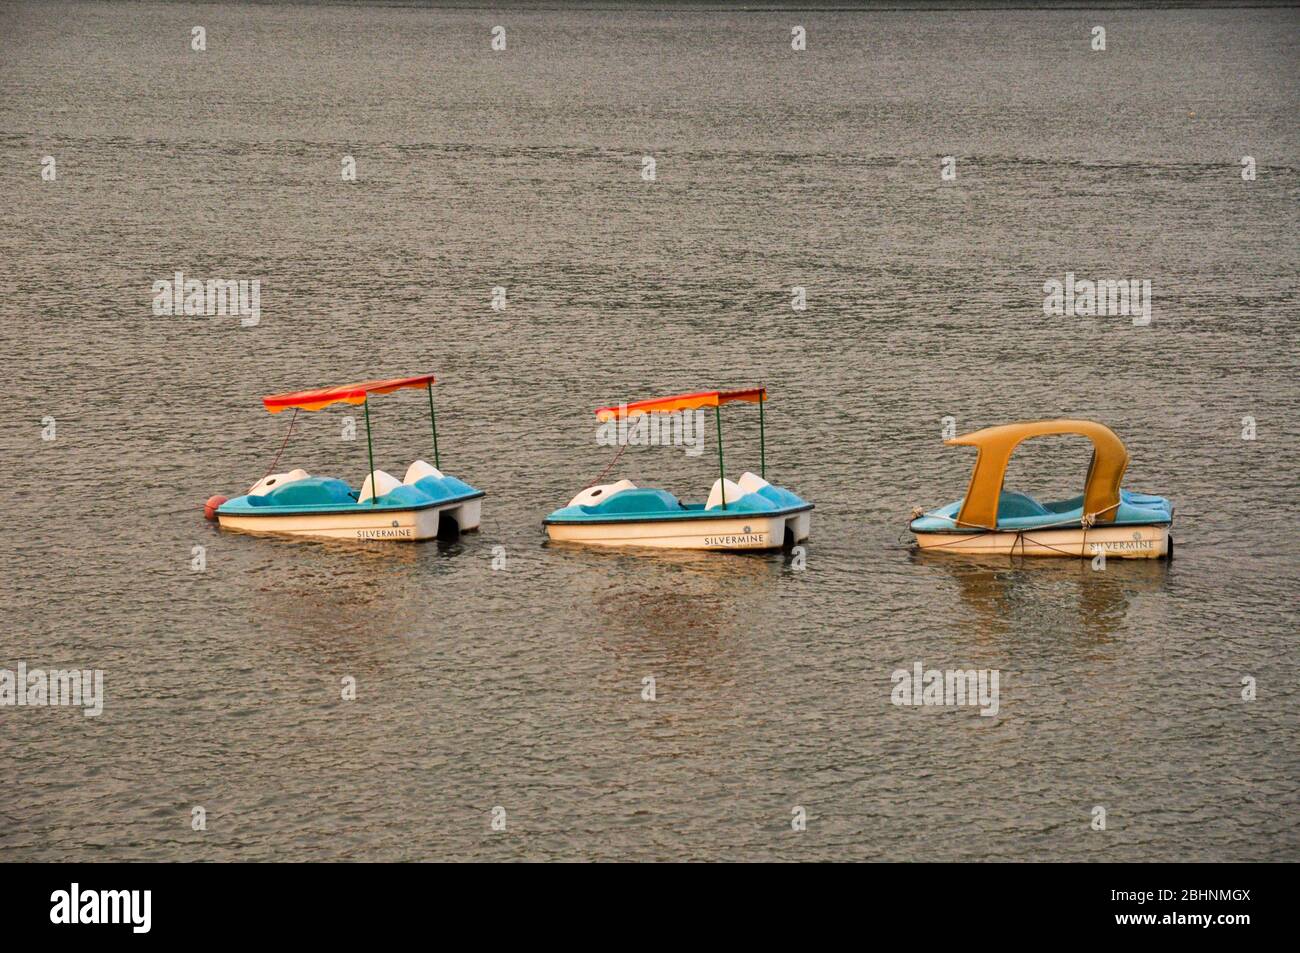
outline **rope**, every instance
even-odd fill
[[[1025,541],[1033,542],[1037,546],[1039,546],[1069,557],[1087,558],[1086,551],[1080,554],[1061,549],[1030,537],[1022,531],[1017,533],[1021,546],[1021,555],[1026,557],[1027,553],[1025,545]],[[1086,547],[1086,530],[1085,532],[1084,544]],[[1014,556],[1014,545],[1012,552]]]
[[[283,442],[272,463],[266,474],[268,476],[275,472],[277,465],[291,435],[298,411],[298,408],[294,408],[293,414],[290,425]]]
[[[1085,529],[1094,525],[1099,516],[1119,506],[1119,502],[1090,514],[1085,514],[1080,518],[1071,518],[1033,527],[1033,531],[1041,530],[1076,524],[1082,525]],[[1021,532],[1013,529],[999,529],[995,527],[987,527],[977,524],[964,524],[952,517],[930,512],[924,512],[918,507],[913,507],[908,523],[923,516],[946,520],[957,526],[973,526],[984,532]]]
[[[1031,542],[1038,546],[1045,548],[1066,556],[1075,557],[1079,554],[1053,546],[1029,536],[1023,531],[1004,530],[999,532],[1015,532],[1016,538],[1011,545],[1008,555],[1014,557],[1016,546],[1020,546],[1021,556],[1027,556],[1026,542]],[[957,545],[984,535],[986,533],[975,533],[946,542],[925,547],[926,551]]]
[[[618,462],[629,444],[625,442],[620,447],[613,459],[605,469],[594,479],[581,489],[584,490],[596,485],[609,473]]]
[[[981,532],[958,538],[948,542],[933,545],[925,547],[926,550],[943,548],[948,546],[957,545],[966,541],[978,538],[987,533]]]
[[[1053,546],[1028,536],[1026,530],[999,530],[995,528],[980,527],[981,531],[943,543],[925,547],[927,549],[937,549],[960,544],[991,532],[1015,532],[1016,538],[1011,545],[1009,555],[1014,556],[1017,543],[1019,544],[1022,556],[1027,556],[1026,541],[1066,556],[1076,557],[1078,554]],[[1036,527],[1032,531],[1037,531],[1067,525],[1079,524],[1083,528],[1082,558],[1086,558],[1087,530],[1096,524],[1097,517],[1119,506],[1119,502],[1094,513],[1084,513],[1080,519],[1067,519]],[[922,516],[947,520],[956,526],[961,525],[955,518],[933,513],[925,513],[918,507],[913,507],[910,522]]]

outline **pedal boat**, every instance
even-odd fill
[[[361,540],[418,541],[437,537],[446,539],[479,528],[483,492],[438,469],[439,456],[432,396],[433,375],[363,382],[344,386],[263,397],[263,404],[273,415],[286,409],[314,411],[340,403],[364,406],[369,470],[359,492],[340,479],[310,476],[303,468],[267,475],[252,486],[247,494],[228,500],[214,496],[204,511],[214,515],[222,529],[299,536]],[[406,388],[427,390],[433,435],[435,466],[418,459],[407,468],[403,481],[381,470],[375,470],[368,398]],[[292,419],[285,443],[292,432]]]
[[[920,550],[982,555],[1014,555],[1156,559],[1172,556],[1173,505],[1163,497],[1122,490],[1121,481],[1130,457],[1117,435],[1106,426],[1092,421],[1065,419],[1012,424],[990,428],[948,440],[946,444],[978,447],[976,463],[965,498],[932,512],[914,511],[910,526]],[[1049,435],[1081,435],[1091,440],[1094,449],[1082,495],[1061,501],[1042,503],[1027,494],[1003,489],[1006,469],[1014,449],[1025,439]]]
[[[763,387],[736,391],[713,391],[653,399],[597,409],[596,416],[602,422],[628,420],[644,415],[714,408],[717,425],[719,476],[704,503],[685,503],[663,489],[639,487],[629,480],[589,486],[563,507],[549,514],[544,521],[550,540],[610,547],[643,547],[727,551],[786,549],[809,538],[812,503],[766,481],[763,403],[768,399]],[[746,471],[736,483],[725,478],[722,436],[721,405],[738,401],[758,404],[760,412],[760,476]]]

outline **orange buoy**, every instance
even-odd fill
[[[217,517],[216,509],[226,502],[228,498],[221,495],[213,495],[204,503],[204,515],[207,520],[215,520]]]

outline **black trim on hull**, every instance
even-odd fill
[[[656,518],[631,516],[622,518],[600,519],[552,519],[548,517],[543,520],[543,525],[563,525],[568,526],[601,525],[629,523],[675,523],[705,520],[753,518],[757,519],[778,517],[814,510],[814,504],[809,503],[802,506],[775,511],[750,511],[742,513],[731,513],[727,511],[709,511],[704,513]]]
[[[1084,528],[1081,523],[1077,525],[988,529],[983,528],[916,530],[909,525],[908,531],[916,535],[922,534],[933,535],[941,534],[971,536],[1043,532],[1052,532],[1064,530],[1079,530]],[[1150,526],[1161,527],[1172,527],[1172,521],[1164,522],[1094,524],[1089,530],[1096,530],[1114,528],[1137,528]]]
[[[291,517],[321,515],[341,516],[367,512],[390,513],[413,512],[455,504],[485,497],[486,491],[477,491],[476,493],[439,501],[410,506],[396,507],[382,507],[378,505],[372,508],[356,510],[320,509],[305,509],[288,512],[229,512],[222,514],[219,508],[216,515],[230,517]]]

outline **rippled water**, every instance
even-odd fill
[[[68,709],[0,708],[0,850],[5,859],[1297,859],[1297,478],[1297,11],[744,12],[182,5],[0,5],[0,335],[9,400],[4,428],[3,666],[103,668],[108,699],[98,719]],[[804,571],[788,555],[638,554],[545,547],[540,520],[608,464],[591,410],[619,399],[766,382],[769,475],[817,504]],[[207,495],[241,493],[272,462],[288,421],[261,411],[260,395],[377,375],[434,371],[444,468],[488,491],[483,530],[456,543],[399,547],[269,540],[218,533],[198,512]],[[1133,457],[1126,485],[1177,502],[1173,564],[920,558],[903,532],[911,505],[939,506],[962,494],[972,458],[940,441],[945,415],[960,431],[1059,414],[1101,419],[1120,432]],[[1001,671],[1000,713],[893,707],[890,673],[915,664]],[[262,321],[153,316],[151,284],[179,269],[192,276],[260,278]],[[1042,283],[1066,275],[1150,279],[1154,321],[1044,316]],[[339,410],[300,415],[283,463],[360,482],[365,442],[343,441]],[[375,400],[376,465],[394,472],[431,451],[419,393]],[[616,472],[701,499],[714,475],[712,456],[634,447]],[[1073,441],[1047,441],[1016,458],[1009,486],[1077,493],[1087,456]],[[727,408],[729,471],[757,467],[756,414]],[[790,51],[792,24],[808,27],[808,51]],[[342,155],[357,157],[358,182],[340,181]],[[187,48],[192,25],[206,27],[207,52]],[[1107,27],[1107,51],[1088,50],[1095,22]],[[489,50],[494,24],[507,26],[507,51]],[[943,155],[958,157],[958,180],[940,180]],[[56,156],[58,181],[40,180],[42,156]],[[1258,700],[1241,701],[1242,677],[1258,679]],[[808,310],[791,310],[791,287],[807,288]],[[509,289],[504,313],[488,307],[496,285]],[[657,181],[641,180],[642,156],[657,158]],[[1107,809],[1107,831],[1089,830],[1095,805]],[[1242,181],[1241,156],[1257,159],[1258,179]],[[207,809],[207,831],[191,831],[192,807]],[[506,808],[507,830],[490,830],[492,807]]]

